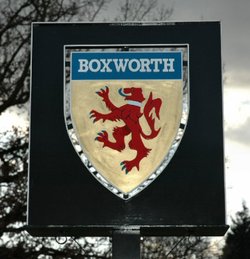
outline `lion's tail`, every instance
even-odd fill
[[[153,92],[151,92],[146,104],[145,103],[144,110],[144,115],[150,128],[151,132],[149,135],[147,135],[142,131],[141,133],[144,139],[151,139],[155,138],[158,134],[161,128],[160,128],[156,130],[155,127],[155,119],[153,118],[152,111],[154,108],[157,119],[158,118],[159,120],[160,118],[159,114],[162,103],[162,101],[160,98],[154,99],[153,100],[152,93]]]

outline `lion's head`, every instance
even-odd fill
[[[142,90],[141,88],[137,88],[134,87],[130,88],[120,88],[119,91],[118,91],[121,96],[126,97],[123,99],[127,100],[131,100],[139,102],[143,102],[145,99],[143,95]]]

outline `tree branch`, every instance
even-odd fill
[[[14,105],[24,103],[27,101],[28,97],[29,96],[24,96],[26,97],[22,99],[22,97],[18,96],[23,88],[24,86],[24,82],[27,76],[29,71],[30,61],[29,54],[28,57],[20,78],[19,78],[15,84],[15,86],[14,90],[9,96],[7,100],[3,101],[3,103],[4,104],[0,105],[0,114],[4,111],[9,107]]]

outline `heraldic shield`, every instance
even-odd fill
[[[173,156],[183,136],[187,122],[189,109],[188,56],[188,45],[181,46],[141,47],[134,47],[121,52],[122,47],[93,48],[84,46],[65,46],[65,119],[68,133],[74,147],[83,163],[98,181],[117,196],[123,199],[128,199],[137,194],[151,183],[166,167]]]

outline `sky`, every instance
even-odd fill
[[[242,208],[242,200],[246,201],[246,204],[250,207],[250,132],[250,74],[249,70],[250,66],[250,0],[199,0],[159,0],[160,3],[174,7],[174,12],[170,20],[179,21],[221,21],[222,31],[222,60],[225,65],[225,71],[224,75],[225,81],[223,88],[225,149],[225,175],[226,205],[227,221],[230,222],[230,217],[235,215],[236,212]],[[8,129],[11,124],[6,124],[6,121],[10,122],[10,116],[14,125],[21,125],[23,122],[23,118],[8,110],[0,119],[1,130]],[[112,9],[117,8],[117,4],[114,0],[116,4],[112,5]],[[25,126],[29,125],[26,120]]]

